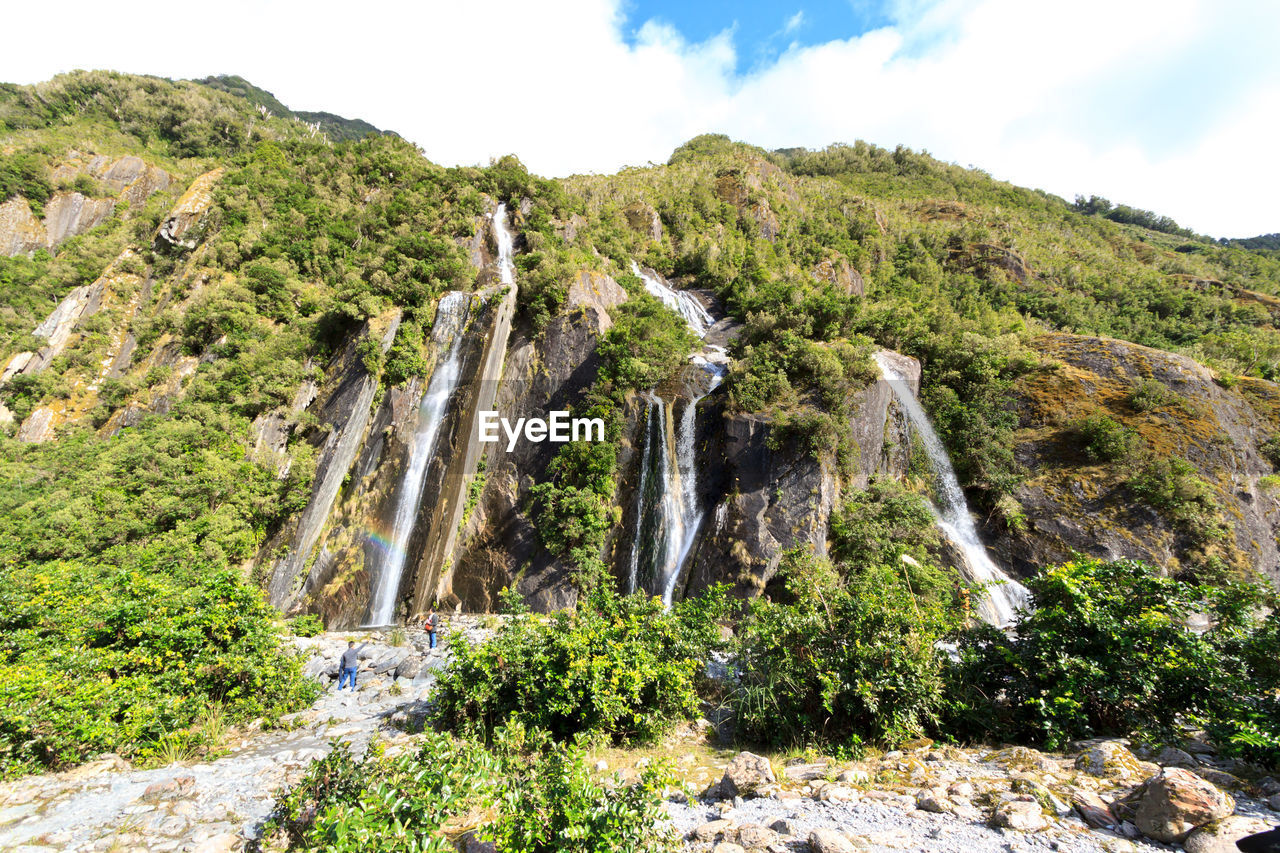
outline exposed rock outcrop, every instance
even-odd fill
[[[43,222],[34,216],[27,201],[20,197],[11,198],[0,205],[0,252],[6,255],[31,254],[38,249],[54,249],[68,239],[91,230],[110,218],[122,201],[132,207],[139,207],[154,193],[169,188],[172,178],[164,169],[148,164],[137,156],[126,156],[114,160],[102,155],[90,157],[72,150],[65,160],[51,171],[52,182],[64,185],[83,175],[93,178],[115,197],[88,196],[79,191],[59,190],[44,205]]]
[[[45,205],[44,225],[46,232],[46,246],[56,246],[73,236],[84,233],[106,221],[115,210],[115,200],[108,198],[90,198],[78,192],[57,192]]]
[[[1259,572],[1280,581],[1280,498],[1265,479],[1276,471],[1260,447],[1280,429],[1280,385],[1251,377],[1219,383],[1210,370],[1187,357],[1114,339],[1054,333],[1037,337],[1032,344],[1049,366],[1022,378],[1018,385],[1020,422],[1015,453],[1031,475],[1014,494],[1026,515],[1027,529],[1019,534],[990,530],[987,539],[1004,564],[1026,573],[1082,552],[1104,558],[1133,557],[1176,571],[1214,557],[1243,575]],[[1105,415],[1138,436],[1136,456],[1147,451],[1153,458],[1184,460],[1206,485],[1223,534],[1190,528],[1141,501],[1127,486],[1125,466],[1087,458],[1075,427],[1085,417]]]
[[[534,528],[525,513],[530,490],[559,447],[550,443],[519,442],[509,452],[504,441],[489,445],[486,454],[486,489],[468,525],[474,535],[456,549],[447,587],[440,590],[443,601],[461,603],[466,609],[488,609],[496,606],[498,591],[518,581],[518,588],[536,609],[551,610],[573,603],[576,594],[568,581],[568,569],[540,548]],[[494,409],[513,421],[521,417],[545,417],[550,410],[567,410],[594,381],[598,367],[596,351],[599,337],[613,325],[608,310],[626,301],[626,292],[612,278],[595,271],[580,271],[568,287],[567,310],[551,320],[539,337],[524,329],[513,331],[506,356],[502,382],[496,393]]]
[[[858,393],[851,408],[850,428],[858,451],[851,482],[844,482],[830,454],[814,455],[792,438],[771,439],[778,426],[768,414],[729,413],[701,420],[713,426],[698,440],[707,446],[706,476],[699,481],[716,500],[709,511],[700,540],[689,557],[682,587],[689,594],[721,581],[733,583],[737,595],[748,597],[760,594],[776,574],[784,553],[800,545],[825,555],[829,516],[845,487],[863,488],[876,473],[896,477],[905,474],[909,431],[886,382],[875,381]],[[891,354],[914,392],[919,390],[920,363],[903,355]]]
[[[158,228],[155,235],[157,244],[173,248],[194,248],[197,243],[196,239],[188,234],[199,222],[212,203],[212,195],[213,189],[225,170],[218,168],[199,176],[189,187],[181,197]]]
[[[359,350],[359,342],[365,335],[377,339],[384,354],[389,349],[399,325],[400,313],[398,309],[368,324],[363,335],[350,340],[329,370],[323,396],[315,411],[318,421],[328,429],[319,452],[312,494],[293,531],[288,554],[274,565],[268,584],[268,595],[273,604],[285,611],[324,576],[326,561],[317,556],[309,573],[305,572],[312,558],[339,491],[360,450],[378,382],[367,370]]]
[[[43,224],[34,216],[26,199],[18,195],[0,204],[0,252],[8,256],[32,253],[47,246],[47,233]]]

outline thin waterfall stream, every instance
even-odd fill
[[[670,607],[682,569],[694,545],[706,513],[699,500],[696,449],[698,403],[720,385],[727,372],[728,359],[723,347],[708,345],[689,359],[699,370],[692,383],[696,389],[676,421],[675,415],[676,399],[667,401],[652,393],[648,395],[645,416],[645,438],[642,452],[632,546],[628,564],[630,592],[642,589],[661,595],[664,603]],[[643,282],[646,289],[683,318],[691,330],[702,340],[716,320],[692,294],[675,290],[657,277],[644,272],[633,261],[632,270]]]
[[[1027,589],[1000,569],[988,554],[980,539],[948,454],[923,408],[912,392],[905,378],[883,354],[878,352],[873,356],[895,397],[906,413],[927,454],[937,482],[937,504],[932,506],[938,528],[960,553],[971,581],[990,584],[976,608],[982,619],[998,627],[1008,626],[1014,621],[1018,609],[1030,609],[1030,595]]]
[[[405,566],[408,558],[407,549],[419,516],[426,476],[434,458],[440,433],[461,378],[463,333],[470,310],[472,294],[454,291],[444,294],[438,306],[431,336],[438,352],[445,354],[434,370],[418,407],[418,422],[409,457],[397,494],[390,540],[378,553],[378,558],[372,568],[373,583],[366,625],[375,627],[392,624]],[[513,244],[514,239],[506,224],[506,206],[504,202],[498,205],[492,216],[493,231],[498,250],[497,265],[501,284],[514,284]]]

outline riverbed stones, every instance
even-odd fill
[[[1270,826],[1263,820],[1242,816],[1232,815],[1210,823],[1191,832],[1184,843],[1184,849],[1189,853],[1238,853],[1237,840],[1250,835],[1268,830]]]
[[[819,828],[811,831],[808,838],[810,850],[814,853],[854,853],[857,849],[853,843],[843,835],[835,830],[824,828]]]
[[[777,783],[769,759],[746,751],[739,753],[729,764],[719,784],[720,795],[725,798],[754,795],[764,786]]]
[[[1124,744],[1118,741],[1105,741],[1093,745],[1082,751],[1075,761],[1075,768],[1081,772],[1115,781],[1137,783],[1148,776],[1140,762]]]
[[[1157,776],[1148,781],[1141,792],[1133,822],[1143,834],[1153,839],[1171,844],[1183,841],[1196,828],[1230,815],[1234,809],[1234,800],[1209,782],[1192,772],[1181,768],[1165,768]]]
[[[1049,827],[1049,820],[1044,814],[1039,804],[1033,801],[1017,800],[1004,803],[997,807],[992,817],[992,825],[1022,831],[1038,831]]]

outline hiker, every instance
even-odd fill
[[[348,642],[348,648],[341,656],[338,690],[341,691],[347,679],[349,678],[352,692],[356,690],[356,677],[360,652],[365,648],[367,642],[356,648],[353,640]]]
[[[437,626],[438,619],[433,607],[425,620],[423,626],[428,635],[429,645],[430,650],[436,648],[437,642]]]

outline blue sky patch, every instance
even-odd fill
[[[742,74],[771,64],[792,44],[805,46],[846,39],[888,25],[887,3],[874,0],[810,0],[792,3],[762,2],[758,0],[708,0],[701,2],[674,0],[630,0],[625,7],[624,37],[633,42],[638,31],[650,19],[673,26],[688,42],[699,43],[730,29],[737,59],[737,71]]]

